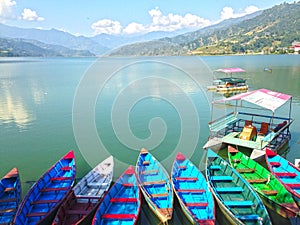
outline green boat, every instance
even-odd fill
[[[231,146],[228,146],[228,157],[233,168],[235,168],[249,183],[257,192],[260,196],[267,208],[275,212],[285,218],[295,218],[300,212],[298,207],[292,196],[278,180],[266,169],[258,163]]]

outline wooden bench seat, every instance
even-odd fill
[[[25,217],[41,217],[46,215],[48,213],[46,212],[33,212],[25,215],[27,216]]]
[[[253,205],[253,202],[251,201],[224,201],[224,204],[230,207],[249,207]]]
[[[102,217],[104,219],[114,219],[118,220],[131,219],[135,219],[137,216],[134,214],[103,214]]]
[[[158,172],[158,170],[144,170],[146,171],[142,171],[141,174],[145,175],[152,174],[157,174]]]
[[[286,183],[285,185],[291,188],[298,189],[300,189],[300,183]]]
[[[5,199],[0,199],[0,203],[3,202],[14,202],[18,199],[14,198],[3,198]]]
[[[143,161],[142,164],[145,165],[149,165],[150,163],[150,161]]]
[[[232,181],[233,179],[233,177],[231,176],[211,176],[211,181]]]
[[[179,181],[196,181],[199,179],[196,177],[176,177],[175,179]]]
[[[83,210],[66,210],[66,214],[71,215],[85,215],[89,214],[89,211]]]
[[[163,180],[160,180],[156,181],[150,181],[141,183],[145,186],[152,185],[161,185],[166,183],[167,182]]]
[[[7,209],[2,209],[0,210],[0,214],[6,213],[10,213],[16,210],[16,208],[5,208]],[[1,224],[1,223],[0,222],[0,224]]]
[[[179,169],[184,170],[188,167],[184,166],[180,165],[182,166],[178,166]]]
[[[254,220],[258,220],[259,218],[259,216],[255,214],[251,214],[253,215],[237,215],[237,218],[241,220],[246,220],[247,221]]]
[[[5,188],[3,192],[7,192],[14,191],[17,189],[13,187],[9,187],[11,188]]]
[[[246,180],[250,183],[265,183],[269,180],[267,179],[248,179]]]
[[[281,165],[281,163],[279,162],[270,162],[270,165],[276,167],[280,167]]]
[[[64,171],[68,171],[72,170],[72,167],[68,166],[65,166],[60,169]]]
[[[243,188],[241,187],[217,187],[215,190],[219,193],[239,193],[243,192]]]
[[[221,166],[217,165],[211,165],[209,168],[212,170],[220,170],[221,168]]]
[[[37,200],[31,203],[32,204],[45,204],[56,203],[60,201],[60,199],[45,199],[41,200]]]
[[[42,192],[49,192],[62,191],[66,191],[70,189],[69,187],[53,187],[51,188],[46,188],[39,190]]]
[[[74,178],[72,177],[65,177],[61,176],[63,177],[53,177],[49,179],[52,181],[58,181],[71,180]]]
[[[208,202],[203,202],[201,203],[186,203],[185,205],[188,207],[207,207],[208,206]]]
[[[292,172],[276,172],[275,175],[279,177],[289,177],[293,178],[297,176],[297,174]]]
[[[119,202],[130,202],[134,203],[137,202],[137,198],[112,198],[111,197],[110,202],[116,202],[114,203]]]
[[[170,195],[167,193],[160,193],[156,194],[152,194],[151,197],[154,198],[164,197],[168,197]]]
[[[252,168],[240,168],[235,170],[237,170],[237,172],[242,173],[251,173],[255,172],[256,169]]]
[[[206,191],[203,189],[178,189],[177,192],[184,193],[202,193]]]
[[[277,195],[278,193],[278,191],[276,190],[261,190],[261,192],[267,195]]]

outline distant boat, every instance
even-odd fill
[[[299,168],[298,168],[290,162],[282,157],[271,150],[270,149],[266,149],[266,155],[265,155],[268,168],[272,173],[285,187],[293,196],[299,207],[300,205],[300,172]]]
[[[137,177],[133,167],[129,166],[127,169],[119,178],[109,190],[101,202],[100,206],[99,206],[93,219],[93,225],[112,225],[116,224],[121,225],[132,225],[136,224],[140,213],[141,203],[141,195],[137,180]]]
[[[265,72],[269,72],[272,73],[272,68],[266,67],[264,69]]]
[[[278,180],[266,169],[258,163],[248,157],[239,151],[229,146],[228,149],[228,154],[230,161],[231,165],[248,181],[253,188],[260,196],[267,208],[268,208],[285,218],[292,218],[297,216],[300,211],[297,205],[292,196]]]
[[[70,192],[75,180],[76,174],[76,168],[74,152],[70,151],[56,163],[31,187],[29,191],[24,198],[19,207],[16,216],[14,220],[14,224],[30,225],[37,224],[47,224],[51,223],[59,206]]]
[[[192,224],[211,225],[215,224],[215,209],[214,200],[211,192],[208,186],[205,178],[196,166],[181,153],[178,153],[174,161],[172,168],[171,176],[173,189],[178,199],[182,209],[185,214]]]
[[[14,218],[21,199],[21,187],[19,173],[17,168],[14,168],[4,176],[0,181],[0,224],[12,224],[12,222]]]
[[[164,224],[166,221],[171,220],[173,212],[173,192],[171,183],[169,175],[159,161],[150,153],[146,149],[142,149],[140,153],[137,161],[136,170],[141,190],[150,208]]]
[[[95,167],[78,182],[66,199],[59,208],[52,225],[74,225],[84,223],[82,222],[90,223],[92,219],[92,216],[90,216],[96,209],[100,203],[101,199],[108,190],[111,184],[113,176],[114,161],[112,156],[110,156]],[[90,217],[90,221],[86,220]]]
[[[272,224],[268,214],[267,210],[259,197],[256,192],[252,189],[244,178],[222,158],[210,149],[209,148],[207,152],[206,175],[208,183],[217,202],[221,210],[229,221],[233,224],[260,224],[267,225]]]

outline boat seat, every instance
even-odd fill
[[[133,202],[133,203],[137,202],[137,198],[112,198],[111,197],[110,202],[115,202],[113,203],[120,202]]]
[[[74,178],[72,177],[66,177],[62,176],[60,177],[53,177],[49,179],[52,181],[58,181],[71,180]]]
[[[159,181],[152,181],[144,182],[141,184],[145,186],[152,185],[162,185],[166,184],[166,181],[162,180],[157,180]]]
[[[10,213],[16,210],[15,206],[14,208],[7,208],[0,210],[0,214],[9,213]],[[1,224],[1,223],[0,222],[0,224]]]
[[[288,183],[284,184],[291,188],[298,189],[300,189],[300,183]]]
[[[253,202],[251,201],[224,201],[224,204],[230,207],[249,207],[253,205]]]
[[[68,166],[65,166],[61,168],[61,170],[66,171],[72,170],[72,167]]]
[[[211,181],[232,181],[233,179],[233,177],[231,176],[211,176]]]
[[[255,172],[256,169],[252,168],[240,168],[235,170],[237,170],[237,172],[242,173],[251,173]]]
[[[281,165],[281,163],[279,162],[270,162],[270,165],[276,167],[280,167]]]
[[[268,181],[268,179],[248,179],[246,180],[250,183],[264,183]]]
[[[10,188],[5,188],[3,192],[7,192],[14,191],[17,189],[13,187],[8,187]]]
[[[160,171],[156,170],[146,170],[144,171],[143,171],[140,173],[146,175],[151,174],[156,174]]]
[[[133,187],[135,185],[132,183],[123,183],[122,185],[125,187]]]
[[[14,198],[3,198],[5,199],[0,199],[0,203],[5,202],[14,202],[18,199]]]
[[[186,203],[184,204],[188,207],[202,207],[206,208],[208,206],[208,202],[204,202],[200,203]]]
[[[54,187],[52,188],[45,188],[40,190],[41,192],[45,192],[58,191],[67,191],[71,188],[67,187]]]
[[[184,170],[188,168],[185,166],[178,166],[179,169]]]
[[[276,172],[275,175],[279,177],[288,177],[293,178],[297,176],[297,174],[292,172]]]
[[[186,193],[184,192],[189,193],[191,192],[192,193],[202,193],[206,191],[203,189],[178,189],[177,192]]]
[[[145,165],[149,165],[150,163],[150,161],[143,161],[142,164]]]
[[[115,219],[117,220],[136,219],[137,216],[134,214],[103,214],[102,217],[104,219]]]
[[[44,216],[49,212],[33,212],[25,215],[27,216],[25,217],[40,217]]]
[[[221,168],[221,166],[217,165],[211,165],[209,168],[212,170],[220,170]]]
[[[277,195],[278,193],[278,191],[276,190],[262,190],[260,191],[266,195]]]
[[[199,179],[196,177],[176,177],[174,178],[178,181],[196,181]]]
[[[243,188],[241,187],[219,187],[215,188],[216,192],[221,193],[238,193],[243,192]]]
[[[89,214],[89,211],[83,210],[66,210],[66,214],[69,215],[85,215]]]
[[[32,202],[31,204],[35,205],[36,204],[44,204],[57,203],[61,200],[59,199],[46,199],[42,200],[37,200]]]
[[[167,197],[169,196],[169,193],[159,193],[157,194],[151,194],[151,197],[154,198]]]
[[[236,217],[240,220],[258,220],[259,218],[259,216],[255,214],[251,214],[253,215],[236,215]]]
[[[106,187],[110,184],[106,183],[95,183],[91,182],[93,183],[89,183],[86,185],[90,188],[99,188]]]

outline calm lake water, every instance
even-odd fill
[[[209,132],[207,124],[210,119],[210,102],[216,96],[206,90],[206,86],[211,84],[213,78],[212,71],[224,67],[240,67],[245,69],[250,89],[264,88],[293,95],[292,114],[295,121],[290,128],[292,135],[287,157],[291,162],[300,157],[300,55],[272,55],[270,56],[226,56],[204,57],[103,58],[0,58],[0,177],[15,166],[19,167],[24,195],[30,187],[47,169],[70,149],[75,151],[77,162],[77,177],[80,178],[98,163],[111,154],[116,158],[115,178],[119,176],[129,164],[135,165],[140,149],[146,147],[170,171],[176,153],[180,151],[187,155],[199,167],[203,152],[202,147],[208,138]],[[142,224],[159,224],[147,207],[143,207]],[[173,224],[189,224],[176,206]],[[272,73],[263,71],[265,67],[272,68]]]

